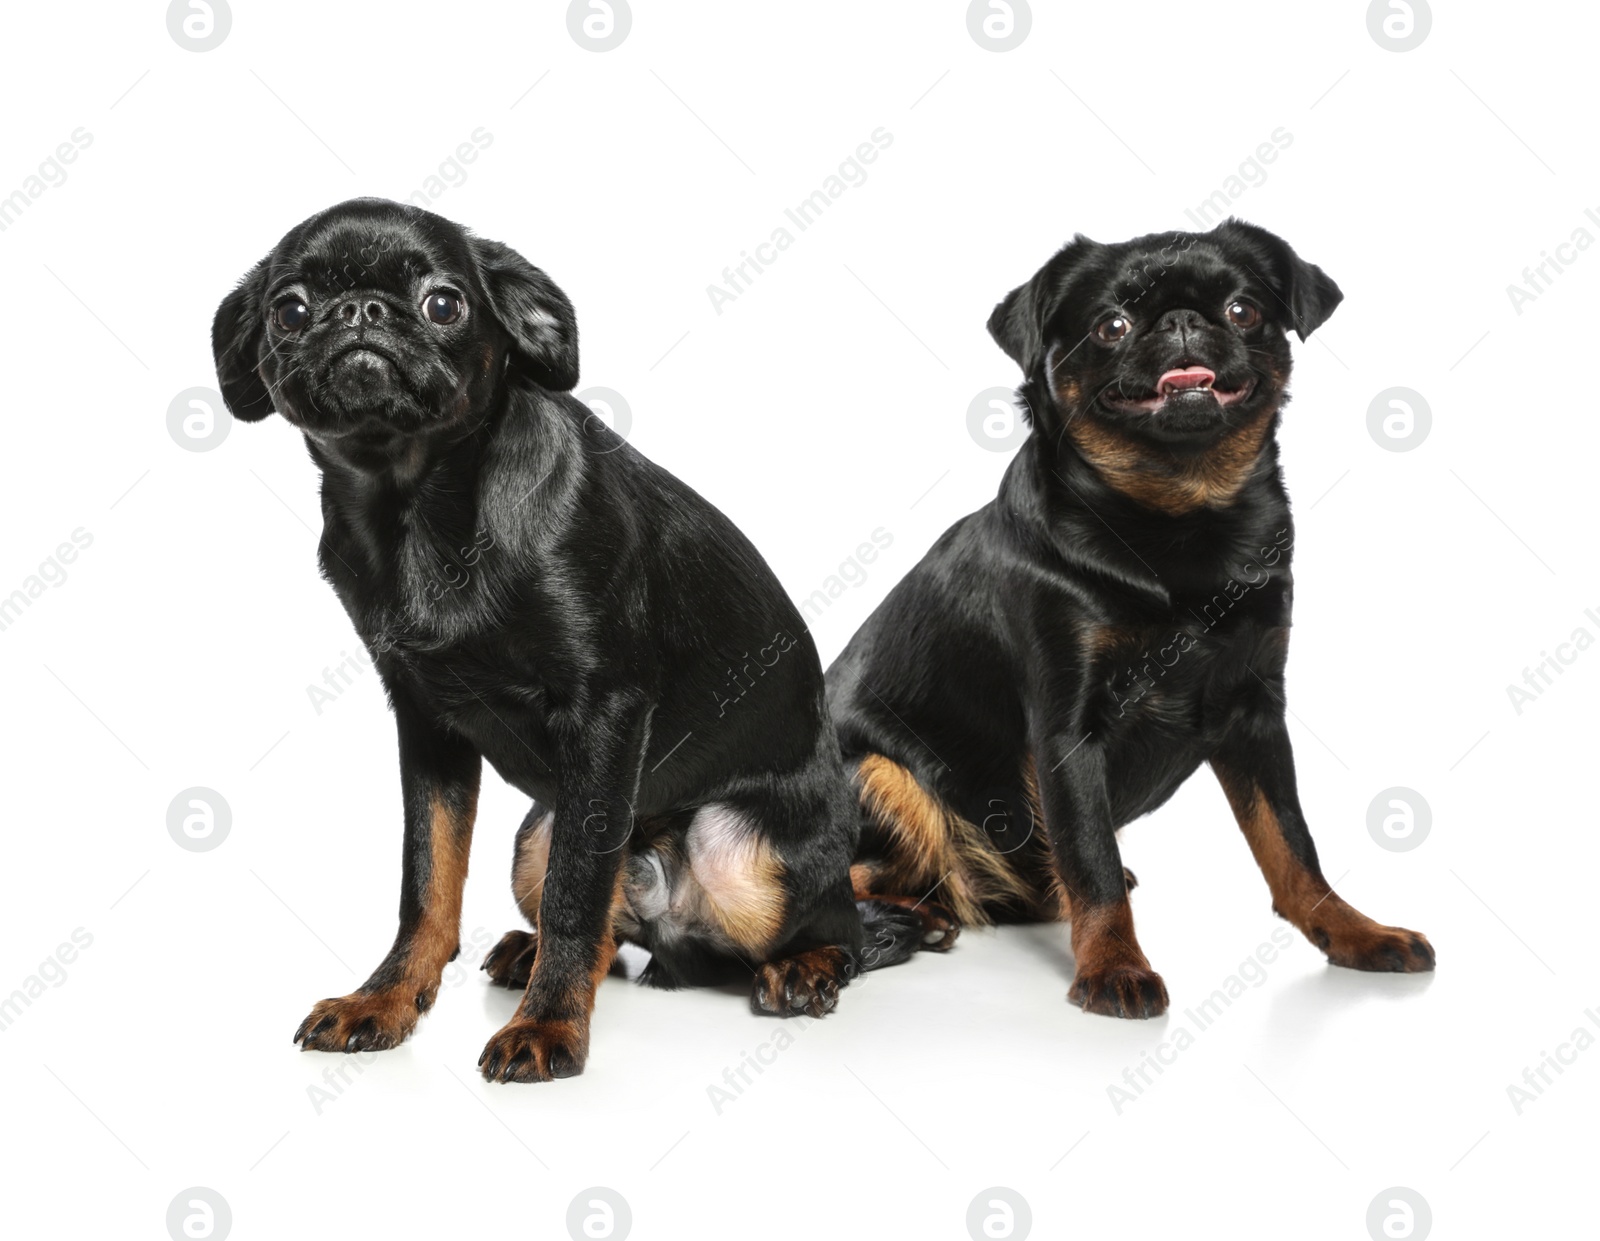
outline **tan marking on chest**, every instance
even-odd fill
[[[1274,412],[1269,409],[1252,421],[1227,432],[1214,446],[1201,454],[1177,455],[1140,443],[1090,416],[1078,416],[1067,422],[1067,434],[1082,455],[1111,487],[1149,508],[1177,517],[1203,508],[1220,509],[1234,502],[1261,457]]]

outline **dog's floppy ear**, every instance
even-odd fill
[[[1037,275],[1028,282],[1011,291],[993,310],[987,322],[987,330],[1002,350],[1016,362],[1026,375],[1032,373],[1042,346],[1041,332],[1036,306],[1035,287],[1040,279]]]
[[[1010,292],[994,309],[987,323],[987,328],[993,339],[1019,366],[1026,376],[1031,376],[1042,361],[1045,322],[1054,311],[1061,283],[1082,255],[1097,243],[1079,234],[1051,258],[1029,281]]]
[[[1286,312],[1294,329],[1302,342],[1328,319],[1342,300],[1343,295],[1337,284],[1318,267],[1302,259],[1286,241],[1265,229],[1236,219],[1229,219],[1216,230],[1242,241],[1265,257],[1268,270],[1256,273],[1267,282],[1281,304],[1276,309]]]
[[[243,421],[258,421],[273,412],[271,399],[258,372],[259,354],[265,323],[262,303],[268,260],[264,259],[253,267],[219,306],[214,317],[212,332],[214,360],[222,397],[232,416]]]
[[[494,314],[513,341],[512,364],[527,372],[540,385],[555,391],[569,391],[579,380],[578,336],[575,313],[569,299],[546,274],[504,244],[479,238],[473,241]]]

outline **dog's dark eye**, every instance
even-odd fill
[[[1131,323],[1125,316],[1116,315],[1101,323],[1095,330],[1095,334],[1100,341],[1107,343],[1113,343],[1125,337],[1131,329]]]
[[[1252,304],[1242,300],[1236,300],[1227,307],[1227,316],[1231,324],[1243,329],[1247,329],[1256,325],[1260,319],[1260,311]]]
[[[278,327],[286,331],[297,331],[308,322],[310,315],[309,309],[306,304],[298,299],[290,299],[278,305],[274,311],[274,319]]]
[[[459,295],[447,290],[439,290],[429,294],[423,304],[424,313],[431,322],[441,325],[452,323],[460,317],[463,307],[463,302]]]

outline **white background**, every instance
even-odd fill
[[[1593,619],[1593,302],[1600,252],[1587,251],[1518,315],[1506,287],[1600,209],[1592,109],[1593,7],[1442,4],[1415,51],[1379,47],[1360,3],[1038,5],[1022,46],[996,54],[969,36],[963,3],[636,4],[630,35],[615,51],[586,51],[568,34],[564,5],[235,4],[229,37],[202,54],[174,42],[159,3],[12,7],[7,16],[0,195],[18,188],[80,126],[93,142],[0,236],[7,399],[0,596],[23,587],[75,528],[94,540],[0,637],[7,786],[0,998],[81,928],[94,939],[0,1037],[5,1232],[14,1236],[159,1238],[178,1191],[207,1186],[231,1205],[233,1236],[564,1236],[568,1202],[596,1184],[624,1195],[637,1237],[966,1236],[968,1203],[994,1185],[1027,1199],[1036,1235],[1366,1238],[1368,1203],[1392,1185],[1424,1196],[1438,1237],[1560,1236],[1592,1171],[1600,1050],[1587,1050],[1518,1115],[1506,1091],[1600,1007],[1593,948],[1595,652],[1586,652],[1519,715],[1505,688]],[[166,429],[173,396],[215,382],[207,333],[216,303],[290,225],[357,193],[407,198],[480,126],[493,141],[433,208],[523,252],[570,293],[582,328],[584,381],[625,395],[635,444],[737,520],[797,600],[820,588],[879,526],[894,544],[814,625],[826,661],[947,524],[991,498],[1007,459],[968,435],[968,403],[1018,377],[982,327],[992,305],[1078,230],[1105,241],[1177,226],[1280,126],[1293,141],[1234,209],[1281,234],[1341,283],[1347,301],[1298,356],[1282,451],[1298,522],[1298,604],[1289,682],[1302,795],[1330,878],[1363,911],[1429,933],[1440,957],[1435,977],[1368,976],[1332,969],[1301,939],[1120,1114],[1106,1089],[1192,1022],[1185,1016],[1281,926],[1218,789],[1204,773],[1123,836],[1141,939],[1174,1000],[1167,1019],[1137,1024],[1084,1015],[1064,1001],[1072,966],[1064,927],[964,934],[956,951],[871,976],[779,1053],[741,994],[601,986],[587,1073],[559,1084],[487,1088],[473,1065],[516,999],[459,970],[408,1044],[366,1063],[296,1051],[289,1036],[312,1002],[357,985],[391,942],[398,885],[400,820],[393,729],[372,672],[317,714],[306,692],[356,639],[314,564],[317,474],[285,422],[239,425],[211,452],[186,451]],[[854,187],[719,316],[705,290],[881,126],[894,140]],[[463,925],[466,963],[518,920],[508,892],[511,839],[524,799],[487,778]],[[167,805],[191,785],[216,789],[232,808],[232,832],[213,852],[182,850],[167,833]],[[1433,430],[1412,452],[1388,452],[1367,432],[1368,403],[1397,384],[1426,396]],[[1397,785],[1431,805],[1432,834],[1410,853],[1382,849],[1367,832],[1368,803]],[[771,1064],[719,1113],[708,1089],[765,1044]]]

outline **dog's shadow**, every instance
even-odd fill
[[[1297,977],[1283,986],[1263,988],[1270,992],[1267,1024],[1275,1035],[1294,1045],[1306,1045],[1334,1028],[1339,1017],[1367,1003],[1400,1003],[1421,998],[1434,983],[1435,972],[1407,973],[1360,971],[1324,963],[1321,968]],[[1017,950],[1070,981],[1077,965],[1064,926],[1056,922],[1002,927],[1007,948]],[[1174,994],[1172,1010],[1182,1014],[1185,1004]]]
[[[1403,973],[1364,971],[1326,964],[1320,970],[1306,974],[1271,992],[1269,1025],[1291,1040],[1310,1040],[1329,1028],[1330,1019],[1368,1002],[1396,1003],[1419,998],[1434,984],[1435,972]]]

